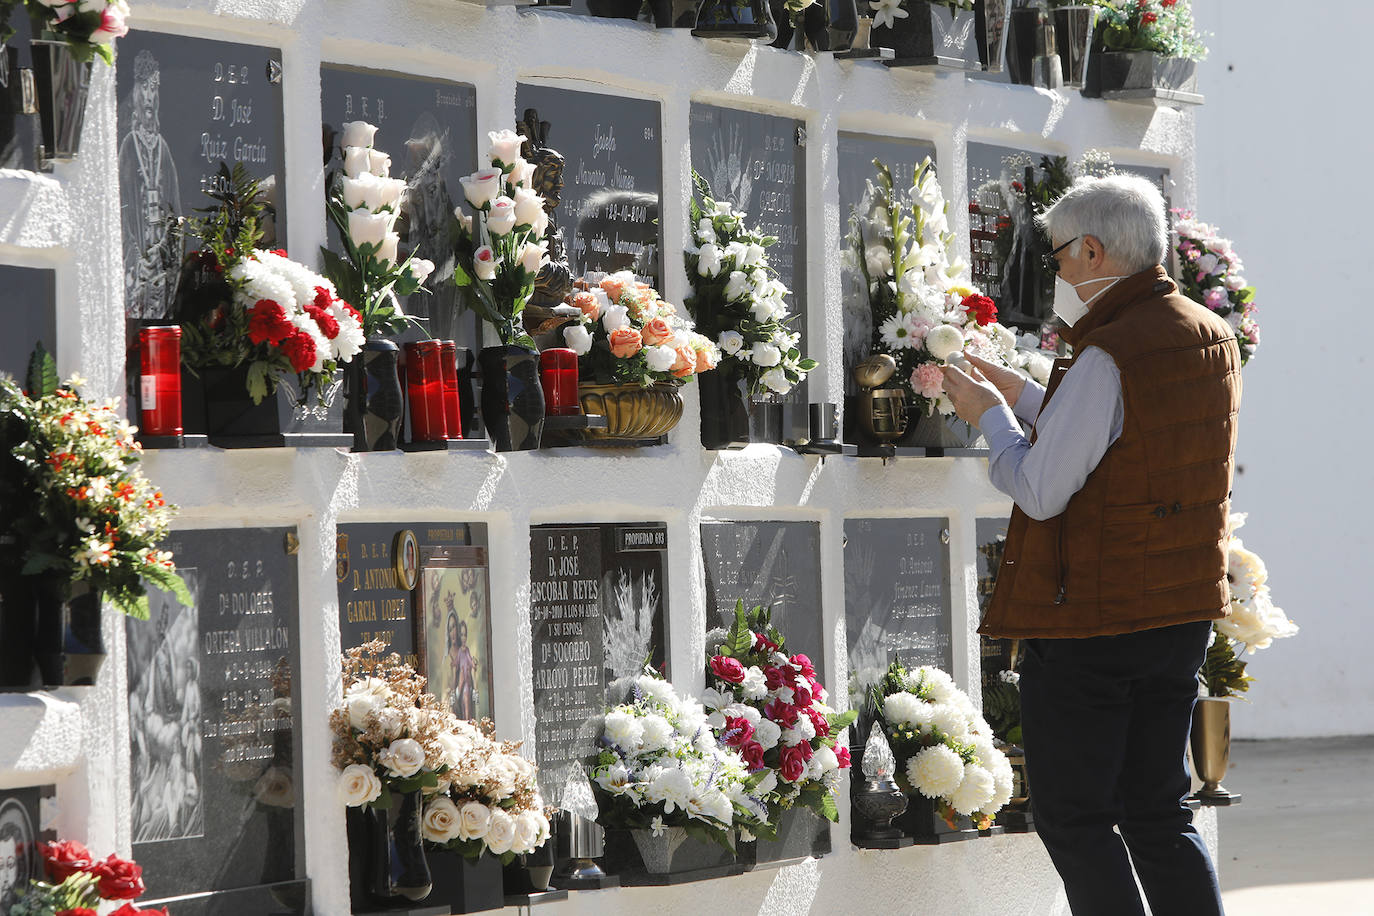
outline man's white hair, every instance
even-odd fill
[[[1129,274],[1142,271],[1162,263],[1168,247],[1168,228],[1163,197],[1157,187],[1147,179],[1136,175],[1117,174],[1104,177],[1082,177],[1047,210],[1037,220],[1056,245],[1076,238],[1069,250],[1070,256],[1077,256],[1083,237],[1091,235],[1101,242],[1109,258],[1119,263]]]

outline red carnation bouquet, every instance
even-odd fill
[[[190,256],[190,277],[182,281],[186,292],[179,301],[183,330],[183,359],[192,370],[246,367],[247,392],[257,404],[283,380],[296,375],[302,396],[313,390],[322,400],[335,371],[359,353],[365,341],[361,314],[339,296],[333,282],[287,257],[285,250],[261,250],[261,221],[266,207],[259,184],[238,164],[232,173],[222,165],[216,191],[208,193],[221,204],[205,219],[191,221],[190,228],[203,242],[203,248]]]
[[[112,854],[97,861],[83,844],[74,840],[38,844],[44,863],[46,880],[33,880],[4,916],[96,916],[101,901],[126,901],[109,916],[168,916],[167,908],[151,909],[140,908],[131,902],[145,893],[141,867],[131,860],[121,859]]]
[[[840,782],[839,771],[850,766],[849,750],[838,736],[857,717],[854,711],[837,713],[826,704],[828,693],[818,680],[812,661],[804,654],[786,654],[783,635],[771,624],[770,610],[758,606],[746,613],[742,600],[736,606],[734,622],[708,660],[707,687],[702,696],[708,719],[724,745],[738,749],[751,773],[767,772],[755,791],[769,809],[769,822],[775,824],[781,812],[801,803],[832,822],[839,818],[835,799]]]

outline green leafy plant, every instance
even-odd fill
[[[116,402],[93,403],[80,397],[78,376],[59,384],[53,359],[40,344],[30,362],[25,392],[9,377],[0,375],[0,500],[6,508],[3,528],[16,539],[22,563],[18,573],[25,576],[56,575],[103,592],[118,609],[137,619],[148,619],[147,582],[162,588],[189,606],[192,598],[169,552],[159,550],[176,510],[138,469],[141,449],[134,439],[136,430],[119,415]]]

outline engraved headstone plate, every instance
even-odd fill
[[[539,764],[541,791],[549,802],[556,805],[569,767],[589,756],[595,748],[600,718],[608,702],[622,701],[607,690],[615,679],[637,675],[646,660],[661,670],[666,661],[667,529],[664,523],[538,526],[531,527],[531,612],[534,701],[536,717],[536,759]]]
[[[48,352],[56,356],[57,337],[56,322],[56,274],[52,269],[0,264],[0,312],[6,317],[6,332],[0,340],[0,372],[9,373],[23,385],[30,357],[36,344],[41,341]]]
[[[591,271],[633,270],[637,277],[662,292],[661,228],[659,214],[663,169],[660,102],[523,83],[517,85],[515,117],[521,119],[528,108],[536,109],[539,120],[550,124],[546,142],[565,158],[563,194],[552,219],[564,232],[568,259],[575,276]]]
[[[798,521],[702,521],[701,528],[709,628],[728,627],[733,622],[736,602],[743,599],[746,611],[760,605],[771,608],[773,623],[785,637],[788,654],[803,653],[809,656],[823,680],[824,676],[824,638],[821,601],[819,522]],[[707,652],[715,650],[708,640]]]
[[[341,125],[358,119],[378,126],[373,145],[391,156],[391,177],[406,179],[407,191],[397,229],[401,237],[401,257],[412,254],[432,261],[437,266],[424,285],[427,292],[407,296],[401,304],[406,314],[428,321],[424,328],[434,338],[455,340],[462,346],[480,350],[480,323],[475,314],[465,307],[457,287],[452,284],[453,250],[448,234],[450,215],[463,198],[459,180],[477,169],[476,92],[470,84],[329,64],[321,65],[321,96],[326,180],[330,183],[342,166]],[[423,338],[426,334],[413,326],[399,337],[406,340]],[[341,251],[341,243],[331,222],[328,244]]]
[[[408,663],[419,670],[416,607],[420,556],[434,548],[486,546],[487,534],[485,523],[422,522],[340,523],[336,530],[336,579],[338,587],[341,646],[346,650],[377,638],[383,640]],[[413,534],[415,559],[412,571],[406,534]]]
[[[707,179],[717,199],[730,202],[747,213],[747,222],[780,240],[768,250],[769,262],[792,293],[788,300],[793,319],[791,328],[802,335],[801,352],[815,358],[821,346],[807,337],[807,304],[805,123],[800,120],[693,102],[690,111],[690,142],[692,167]],[[784,439],[805,438],[809,433],[808,384],[804,380],[784,397]]]
[[[910,189],[916,169],[927,156],[935,160],[935,145],[929,141],[888,137],[841,131],[838,140],[838,185],[841,225],[840,242],[842,255],[849,250],[848,232],[853,211],[861,204],[868,182],[877,176],[872,160],[878,159],[892,171],[895,188]],[[842,292],[844,308],[844,357],[846,394],[859,394],[858,386],[851,377],[852,367],[870,355],[873,335],[873,320],[862,273],[842,257]]]
[[[950,673],[953,663],[951,600],[947,517],[929,518],[848,518],[844,524],[845,609],[850,673],[850,702],[858,709],[864,692],[879,678],[894,659],[909,667],[932,664]]]
[[[57,837],[50,824],[56,809],[55,786],[46,785],[0,789],[0,912],[7,913],[32,880],[46,880],[44,862],[37,843],[55,841]]]
[[[172,314],[184,242],[175,230],[177,218],[198,216],[194,211],[214,204],[204,192],[217,186],[219,165],[242,164],[261,181],[275,216],[267,221],[263,248],[277,248],[286,240],[285,183],[280,49],[138,29],[120,40],[116,84],[118,107],[118,154],[126,315],[131,319],[166,319]],[[299,257],[305,263],[314,263],[314,256]]]
[[[1021,296],[1020,289],[1034,287],[1039,281],[1040,264],[1020,255],[1031,247],[1024,237],[1035,230],[1028,212],[1023,207],[1014,212],[1008,209],[1005,196],[998,191],[999,183],[1023,182],[1025,165],[1035,166],[1038,177],[1041,153],[982,143],[969,143],[967,169],[972,277],[974,284],[997,301],[1000,321],[1026,329],[1036,329],[1050,314],[1040,314],[1039,296]]]
[[[24,96],[21,71],[32,71],[32,57],[30,50],[31,25],[27,10],[23,3],[8,7],[8,25],[15,30],[14,36],[0,47],[0,168],[35,170],[38,166],[36,153],[41,137],[37,113],[25,114]]]
[[[134,858],[142,865],[149,900],[287,883],[280,912],[305,911],[284,901],[305,900],[304,885],[288,883],[304,878],[303,812],[300,806],[298,590],[294,527],[173,531],[168,541],[195,600],[186,608],[165,592],[150,590],[150,619],[126,621],[131,754],[131,829]],[[215,911],[213,893],[201,911]]]

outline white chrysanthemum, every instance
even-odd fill
[[[661,715],[648,715],[642,721],[641,741],[644,751],[649,752],[660,750],[666,747],[674,734],[673,726]]]
[[[956,705],[952,703],[938,703],[933,706],[931,714],[931,725],[945,735],[954,738],[963,738],[969,732],[969,719],[966,713]]]
[[[971,815],[993,800],[995,792],[995,783],[992,773],[981,765],[970,763],[963,767],[963,778],[957,789],[949,797],[951,806],[960,814]]]
[[[631,713],[617,709],[606,714],[604,724],[604,733],[607,740],[627,753],[635,753],[639,748],[643,733],[643,720]]]
[[[776,746],[781,739],[782,730],[780,726],[768,719],[762,719],[755,725],[754,738],[764,750],[769,750]]]
[[[920,708],[931,706],[908,692],[898,692],[885,698],[883,702],[883,713],[888,722],[895,725],[906,724],[913,724],[920,718],[929,719],[929,712]]]
[[[665,813],[671,813],[678,808],[686,808],[688,800],[692,798],[696,791],[691,779],[685,770],[676,767],[664,770],[651,780],[645,791],[646,797],[655,802],[660,802],[664,804]]]
[[[347,362],[360,352],[366,340],[361,324],[342,302],[336,300],[329,310],[329,314],[339,323],[339,334],[331,341],[336,359],[342,362]]]
[[[959,328],[949,324],[943,324],[935,327],[926,334],[925,343],[927,349],[936,360],[944,360],[952,354],[960,351],[964,345],[964,334]]]
[[[914,787],[924,796],[934,799],[947,796],[958,788],[964,778],[964,763],[956,752],[943,743],[920,750],[907,761],[907,776]]]
[[[678,703],[678,696],[676,692],[668,681],[646,675],[641,675],[636,679],[635,684],[641,693],[662,705],[672,708],[676,707]]]
[[[266,299],[277,302],[289,316],[299,309],[292,285],[283,277],[265,265],[251,258],[244,258],[238,264],[231,268],[228,275],[231,281],[240,285],[240,299],[246,306],[250,307],[259,300]]]
[[[923,699],[933,703],[947,702],[959,691],[952,677],[941,669],[931,666],[921,666],[907,674],[905,682],[909,689],[915,689]]]

